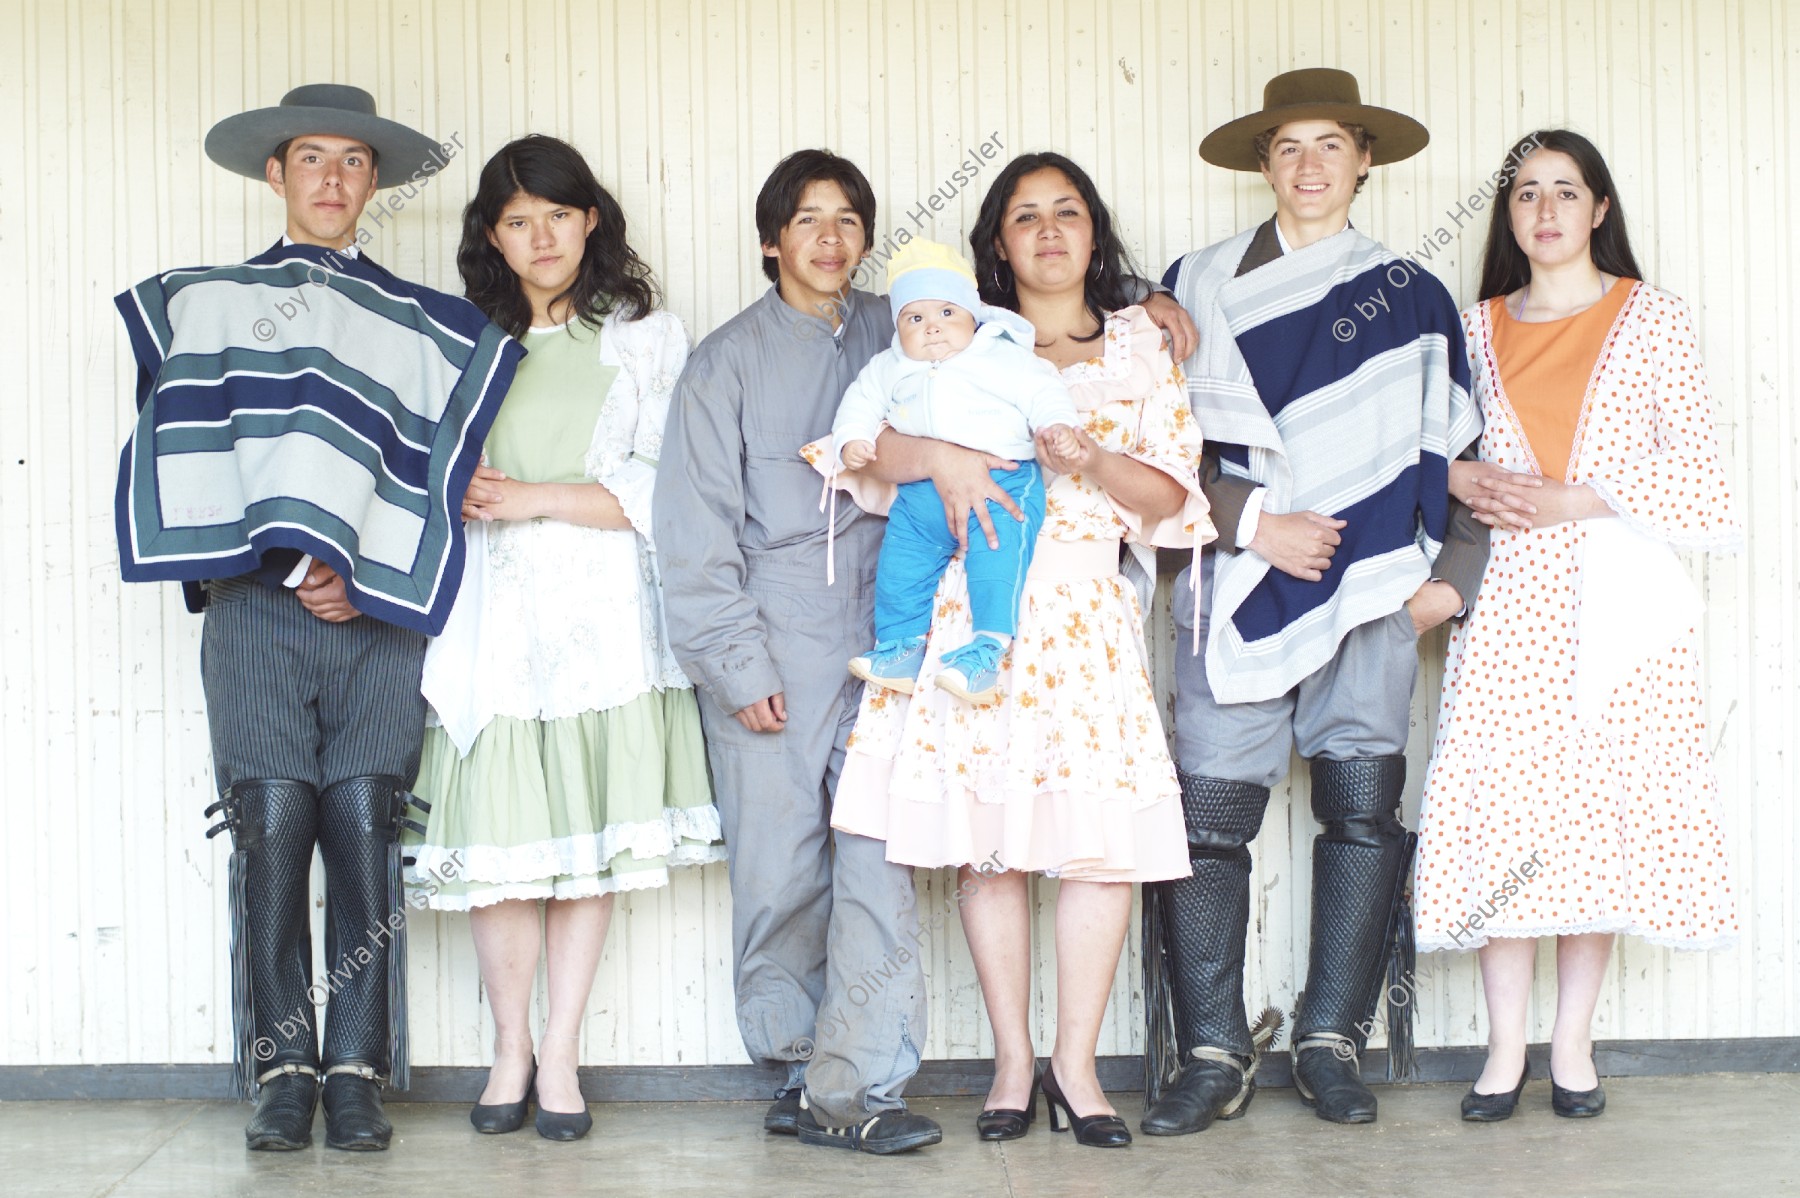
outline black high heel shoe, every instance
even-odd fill
[[[524,1096],[516,1102],[503,1104],[475,1104],[470,1112],[470,1120],[475,1129],[482,1134],[504,1134],[516,1131],[523,1125],[534,1090],[537,1065],[534,1054],[531,1069],[524,1091]]]
[[[986,1141],[1003,1141],[1023,1138],[1034,1121],[1038,1096],[1042,1083],[1042,1073],[1034,1068],[1033,1078],[1024,1110],[994,1108],[981,1111],[976,1120],[979,1139]]]
[[[1498,1122],[1510,1118],[1514,1112],[1523,1088],[1529,1077],[1529,1060],[1522,1069],[1518,1084],[1512,1091],[1492,1094],[1484,1094],[1477,1092],[1472,1084],[1469,1092],[1463,1097],[1461,1105],[1461,1116],[1464,1121],[1481,1122]]]
[[[1605,1111],[1606,1098],[1603,1086],[1599,1082],[1596,1066],[1596,1084],[1592,1089],[1579,1091],[1567,1089],[1556,1083],[1553,1072],[1551,1076],[1552,1086],[1552,1110],[1555,1115],[1567,1118],[1589,1118],[1598,1116]]]
[[[1052,1132],[1066,1131],[1058,1117],[1058,1107],[1067,1115],[1077,1142],[1086,1146],[1111,1148],[1130,1146],[1132,1137],[1122,1119],[1115,1114],[1083,1117],[1075,1113],[1057,1081],[1052,1063],[1044,1072],[1041,1084],[1048,1109]]]
[[[585,1104],[582,1110],[576,1113],[562,1113],[545,1110],[539,1097],[535,1126],[539,1136],[553,1141],[568,1142],[578,1140],[586,1136],[593,1126],[593,1119]]]
[[[540,1104],[535,1122],[536,1130],[541,1137],[552,1141],[571,1142],[585,1137],[593,1126],[592,1115],[586,1110],[572,1114],[546,1111]]]

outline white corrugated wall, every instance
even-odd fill
[[[1783,0],[1629,3],[1624,0],[1285,0],[1281,3],[580,3],[575,0],[277,3],[10,0],[0,13],[0,197],[0,349],[0,895],[4,895],[0,1064],[207,1062],[229,1059],[223,843],[201,839],[211,778],[197,664],[198,626],[172,588],[119,584],[110,504],[118,449],[128,426],[133,367],[109,297],[155,269],[242,259],[276,238],[283,210],[269,191],[212,167],[200,149],[211,123],[310,81],[354,82],[374,92],[382,111],[468,148],[368,249],[399,274],[453,291],[456,224],[484,153],[529,130],[572,139],[619,198],[676,311],[698,338],[763,289],[749,211],[762,176],[787,150],[823,143],[861,162],[883,200],[878,233],[900,227],[977,142],[996,135],[1007,152],[1056,147],[1092,169],[1147,271],[1267,215],[1265,186],[1201,164],[1194,147],[1209,128],[1256,105],[1268,76],[1298,65],[1341,65],[1359,74],[1368,99],[1423,118],[1434,142],[1418,159],[1379,171],[1353,214],[1358,226],[1402,250],[1449,221],[1457,243],[1432,263],[1462,302],[1471,299],[1485,213],[1458,231],[1453,213],[1523,131],[1564,122],[1593,136],[1610,158],[1645,270],[1694,307],[1717,399],[1721,438],[1750,528],[1746,555],[1688,563],[1705,588],[1707,697],[1741,899],[1743,942],[1734,952],[1690,956],[1624,943],[1600,1001],[1602,1038],[1773,1036],[1800,1033],[1800,834],[1794,817],[1800,714],[1795,333],[1800,251],[1784,202],[1800,182],[1789,141],[1800,96],[1800,12]],[[732,1014],[727,879],[717,866],[621,903],[590,1010],[585,1058],[592,1063],[717,1063],[743,1060]],[[1257,848],[1250,998],[1289,1008],[1305,956],[1308,813],[1279,791]],[[471,1065],[484,1060],[485,1010],[463,919],[413,918],[414,1061]],[[990,1048],[967,953],[953,921],[929,954],[932,1057],[984,1055]],[[1438,956],[1420,967],[1421,1045],[1480,1043],[1485,1034],[1473,959]],[[1142,1044],[1134,933],[1100,1051],[1129,1054]],[[1434,710],[1442,637],[1430,638],[1416,712],[1410,816]],[[1047,903],[1039,920],[1039,1021],[1045,1045],[1055,1001]],[[980,179],[924,231],[962,241],[986,181]],[[1554,989],[1540,981],[1537,1037],[1548,1034]],[[1172,638],[1162,615],[1152,629],[1164,679]],[[944,877],[920,875],[929,903],[947,893]]]

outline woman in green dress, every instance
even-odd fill
[[[626,243],[624,214],[574,148],[552,137],[530,136],[508,144],[486,164],[466,213],[457,262],[470,299],[529,350],[486,442],[486,459],[464,501],[469,541],[464,580],[448,625],[427,653],[423,686],[433,711],[416,791],[432,805],[412,870],[419,903],[443,910],[466,910],[495,1027],[494,1065],[471,1121],[485,1133],[519,1128],[535,1090],[538,1132],[550,1139],[578,1139],[592,1126],[577,1080],[579,1033],[617,891],[666,885],[670,866],[724,859],[693,690],[668,650],[651,522],[652,485],[672,388],[689,350],[680,320],[661,310],[649,269]],[[529,1002],[540,952],[547,968],[547,1018],[534,1055]]]

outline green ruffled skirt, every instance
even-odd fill
[[[712,796],[696,700],[691,689],[670,689],[649,692],[619,707],[548,721],[496,717],[481,732],[465,757],[441,728],[428,727],[415,792],[431,804],[424,836],[407,831],[409,901],[413,906],[460,911],[509,899],[577,898],[666,885],[670,867],[725,859],[719,817]]]

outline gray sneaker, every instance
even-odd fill
[[[798,1120],[799,1140],[804,1144],[836,1147],[878,1155],[897,1154],[940,1143],[942,1138],[941,1127],[928,1117],[911,1112],[903,1107],[879,1111],[860,1122],[843,1127],[827,1127],[819,1123],[802,1092]]]

